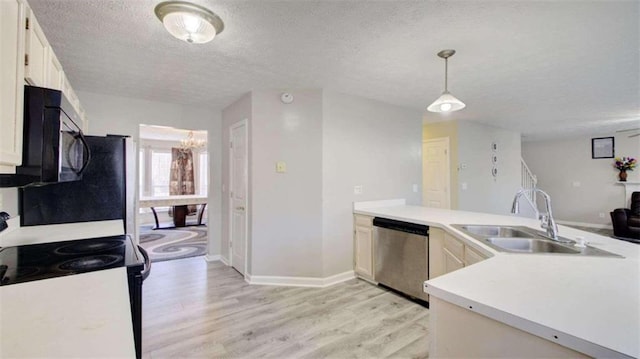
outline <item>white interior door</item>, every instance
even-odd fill
[[[231,142],[230,155],[231,159],[230,164],[230,195],[231,199],[230,204],[230,230],[231,266],[244,275],[246,271],[247,225],[247,175],[248,171],[247,150],[247,122],[244,120],[232,126],[230,136]]]
[[[426,140],[423,143],[423,206],[448,209],[450,208],[450,192],[449,185],[450,181],[449,168],[449,137]]]

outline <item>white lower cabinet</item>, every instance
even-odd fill
[[[443,251],[442,253],[443,257],[444,269],[444,273],[448,273],[462,268],[464,267],[464,262],[453,254],[447,249],[443,247]]]
[[[354,215],[354,272],[360,277],[371,281],[375,280],[374,271],[373,224],[372,223],[373,218],[369,216],[359,215]]]
[[[429,279],[435,278],[441,275],[454,271],[481,261],[487,258],[487,256],[474,249],[460,240],[439,228],[430,227],[429,238]]]

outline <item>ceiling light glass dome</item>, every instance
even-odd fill
[[[221,19],[215,14],[209,10],[201,6],[186,2],[178,1],[170,1],[158,4],[155,9],[155,13],[169,33],[175,37],[186,42],[199,44],[209,42],[218,34],[223,31],[224,25]]]

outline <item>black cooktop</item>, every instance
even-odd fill
[[[126,266],[129,272],[135,271],[139,272],[143,269],[144,263],[142,256],[136,250],[130,237],[126,235],[113,236],[69,241],[47,243],[8,247],[0,249],[0,285],[7,285],[89,272]]]

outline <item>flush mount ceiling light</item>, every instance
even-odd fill
[[[215,14],[209,10],[201,6],[186,2],[180,1],[169,1],[158,4],[155,8],[155,13],[169,33],[175,37],[186,42],[199,44],[209,42],[218,34],[223,31],[224,27],[223,21]]]
[[[445,60],[445,87],[444,91],[441,96],[426,109],[431,112],[450,112],[459,110],[463,109],[466,105],[461,101],[449,93],[447,88],[448,84],[448,58],[455,54],[455,50],[448,49],[440,51],[437,55]]]

